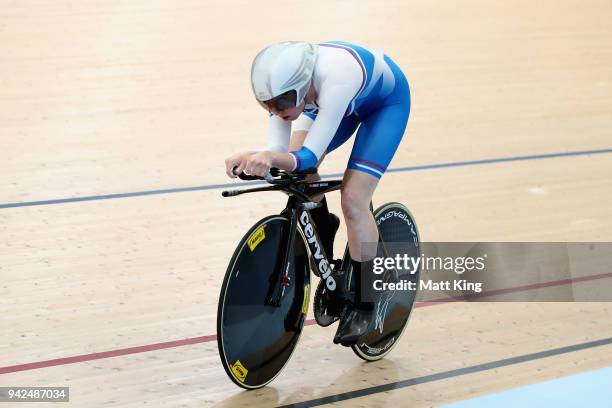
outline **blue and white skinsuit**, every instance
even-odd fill
[[[381,52],[351,43],[333,41],[319,44],[318,53],[313,76],[313,83],[318,95],[315,103],[307,104],[301,116],[293,123],[293,131],[303,130],[308,132],[302,149],[290,153],[294,160],[294,170],[301,170],[315,166],[323,156],[342,145],[358,129],[347,168],[369,173],[378,178],[382,176],[395,153],[404,133],[409,116],[411,99],[408,83],[400,68],[387,56]],[[268,150],[287,152],[292,128],[292,123],[272,114],[269,120]]]

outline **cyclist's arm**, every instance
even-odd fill
[[[290,171],[295,168],[295,161],[292,156],[288,153],[291,137],[291,122],[283,120],[282,118],[276,115],[271,115],[269,119],[268,134],[268,142],[267,146],[264,150],[269,152],[272,166],[283,170]]]
[[[283,120],[279,117],[275,115],[270,115],[268,129],[268,138],[267,145],[265,147],[247,151],[243,151],[240,155],[249,156],[263,151],[286,152],[289,150],[289,144],[291,128],[291,123]]]
[[[283,120],[283,119],[276,115],[271,115],[269,119],[268,132],[268,143],[266,149],[264,150],[276,152],[286,152],[288,151],[291,132],[291,122]]]

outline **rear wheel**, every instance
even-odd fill
[[[290,358],[302,331],[308,306],[310,279],[305,247],[303,239],[299,233],[294,241],[294,247],[291,252],[288,270],[289,284],[285,290],[280,306],[272,306],[267,301],[273,288],[277,283],[289,234],[290,224],[286,217],[276,215],[262,219],[253,226],[240,242],[231,259],[222,286],[218,305],[217,324],[217,341],[222,364],[231,380],[240,387],[250,389],[263,387],[278,375]]]
[[[380,359],[390,352],[397,343],[407,324],[413,307],[417,291],[402,291],[384,292],[376,306],[377,325],[376,329],[366,335],[356,344],[352,346],[353,351],[362,359],[372,361]],[[410,257],[418,257],[420,253],[420,242],[417,227],[411,214],[405,206],[399,203],[387,203],[374,211],[374,215],[382,240],[385,244],[385,248],[389,257],[406,254]],[[418,287],[420,267],[413,275],[407,271],[399,271],[398,276],[394,277],[398,281],[406,280],[413,283]]]

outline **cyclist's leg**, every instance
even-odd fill
[[[378,234],[374,220],[369,208],[370,201],[378,183],[396,151],[404,133],[409,112],[409,105],[399,103],[386,106],[365,118],[357,134],[354,146],[350,157],[342,194],[342,206],[348,227],[349,249],[353,260],[360,261],[366,260],[374,254],[361,254],[361,242],[377,242]]]
[[[375,222],[369,207],[374,192],[378,184],[378,178],[368,173],[349,168],[344,172],[343,184],[341,192],[341,204],[344,217],[347,224],[347,230],[349,250],[352,259],[358,261],[368,260],[370,254],[361,254],[361,242],[376,242],[378,239],[378,233]]]
[[[371,270],[371,263],[376,254],[375,245],[372,246],[372,253],[362,254],[362,242],[377,243],[378,233],[374,219],[369,207],[370,201],[380,179],[392,159],[403,136],[410,110],[410,98],[406,82],[404,90],[400,83],[399,91],[404,92],[403,97],[401,94],[387,105],[365,117],[358,131],[349,161],[342,192],[342,207],[347,225],[350,252],[356,291],[355,308],[342,319],[333,342],[347,345],[354,344],[369,328],[372,323],[372,299],[365,295],[368,279],[364,274]]]

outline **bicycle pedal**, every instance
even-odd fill
[[[329,292],[326,287],[325,283],[322,279],[317,286],[314,298],[314,311],[315,319],[320,326],[326,327],[339,320],[346,306],[343,294]]]

